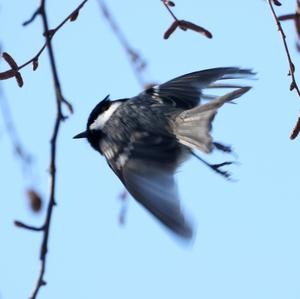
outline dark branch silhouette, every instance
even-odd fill
[[[69,21],[75,21],[78,15],[80,10],[88,0],[84,0],[76,9],[61,22],[58,26],[53,29],[48,28],[44,30],[44,35],[46,38],[44,45],[41,48],[33,57],[21,65],[19,66],[13,58],[8,53],[4,52],[2,56],[6,61],[10,65],[11,69],[0,73],[0,80],[5,80],[10,78],[15,77],[17,81],[19,86],[22,87],[23,81],[21,75],[19,71],[31,63],[34,71],[37,69],[40,56],[49,44],[56,33]],[[42,0],[40,5],[38,9],[37,9],[29,20],[23,23],[24,27],[34,21],[35,18],[39,15],[43,16],[43,11],[44,1]],[[63,98],[62,101],[68,108],[72,112],[73,110],[71,105]]]
[[[175,3],[171,1],[165,0],[161,0],[163,4],[166,8],[174,20],[174,21],[171,25],[166,31],[163,38],[167,39],[174,33],[177,28],[179,28],[184,31],[188,30],[189,29],[198,33],[202,34],[208,38],[212,38],[213,37],[211,33],[206,29],[205,28],[188,21],[183,20],[179,20],[172,11],[170,7],[174,7]]]
[[[295,66],[292,60],[292,59],[287,43],[286,39],[286,35],[283,29],[279,18],[277,15],[273,6],[273,3],[278,6],[282,4],[278,1],[273,0],[268,0],[269,6],[271,10],[272,14],[273,17],[275,21],[282,40],[286,54],[289,66],[289,71],[288,75],[292,77],[291,78],[290,91],[295,90],[299,98],[300,98],[300,90],[295,77]],[[300,117],[299,117],[293,130],[290,136],[290,139],[295,139],[298,135],[300,131]],[[299,1],[297,1],[297,2],[299,6]]]
[[[66,104],[70,111],[73,111],[72,106],[64,97],[62,93],[61,87],[51,41],[56,32],[69,20],[73,21],[77,18],[79,11],[88,0],[83,1],[69,16],[54,29],[50,30],[49,27],[47,14],[45,8],[45,0],[42,0],[38,8],[29,21],[25,22],[24,25],[28,25],[30,23],[39,15],[42,19],[44,34],[46,40],[45,43],[39,52],[31,59],[19,67],[12,57],[8,54],[4,52],[3,56],[7,63],[11,66],[11,70],[5,72],[13,72],[19,84],[20,77],[18,79],[19,70],[32,62],[34,70],[38,65],[38,58],[47,47],[49,56],[51,70],[56,98],[56,116],[52,134],[50,141],[50,163],[49,167],[50,183],[49,201],[47,208],[46,217],[43,225],[39,227],[30,226],[19,221],[15,221],[15,226],[32,231],[42,232],[43,236],[40,252],[40,256],[41,266],[37,281],[30,298],[35,299],[37,296],[42,286],[46,284],[44,277],[46,269],[49,236],[52,217],[53,209],[56,204],[55,196],[56,188],[56,167],[57,145],[57,141],[61,124],[66,118],[62,112],[62,104]],[[38,196],[30,190],[28,195],[31,199],[33,209],[39,209]]]

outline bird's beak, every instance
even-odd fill
[[[86,138],[87,138],[87,131],[83,131],[85,132],[82,132],[74,136],[73,139]]]

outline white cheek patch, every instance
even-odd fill
[[[112,103],[110,107],[96,118],[95,120],[89,127],[90,130],[101,130],[104,126],[105,124],[110,118],[116,110],[121,104],[121,102],[114,102],[116,103]]]

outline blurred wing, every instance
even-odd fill
[[[171,230],[180,236],[186,239],[190,239],[194,233],[191,225],[188,221],[181,208],[176,185],[173,175],[169,170],[163,169],[157,166],[145,165],[143,161],[139,160],[130,160],[123,169],[123,173],[124,183],[127,189],[135,199],[139,202],[146,208],[165,225]]]
[[[146,90],[143,94],[151,95],[152,98],[166,103],[170,103],[171,105],[185,109],[193,108],[199,104],[202,93],[202,89],[207,88],[220,88],[218,87],[226,88],[239,87],[235,85],[223,84],[212,84],[216,81],[230,79],[239,79],[246,78],[254,74],[251,70],[232,67],[226,68],[216,68],[190,73],[176,78],[160,85],[157,85]]]
[[[123,155],[119,155],[114,161],[108,161],[110,165],[133,197],[147,209],[166,226],[175,233],[186,239],[191,238],[193,233],[192,227],[183,212],[180,203],[176,185],[173,175],[175,170],[183,157],[182,148],[178,145],[177,141],[170,137],[153,135],[145,132],[136,132],[132,137],[130,142],[124,150]]]

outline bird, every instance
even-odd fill
[[[117,176],[134,199],[143,206],[166,227],[177,236],[184,240],[193,240],[195,229],[193,224],[182,207],[178,193],[177,186],[174,176],[180,165],[193,155],[198,158],[213,170],[228,178],[228,172],[221,170],[222,166],[231,164],[233,162],[226,162],[218,164],[210,164],[196,154],[196,150],[209,155],[215,148],[224,152],[231,152],[231,147],[215,141],[210,134],[213,120],[219,108],[226,103],[231,103],[251,89],[251,87],[225,83],[226,80],[249,79],[255,74],[252,70],[235,67],[220,67],[193,72],[183,75],[159,85],[154,85],[146,89],[136,96],[129,98],[123,98],[111,101],[108,95],[94,107],[88,118],[86,129],[72,138],[85,138],[95,150],[105,157],[109,166]],[[208,95],[203,91],[212,88],[222,90],[232,90],[220,96]]]

